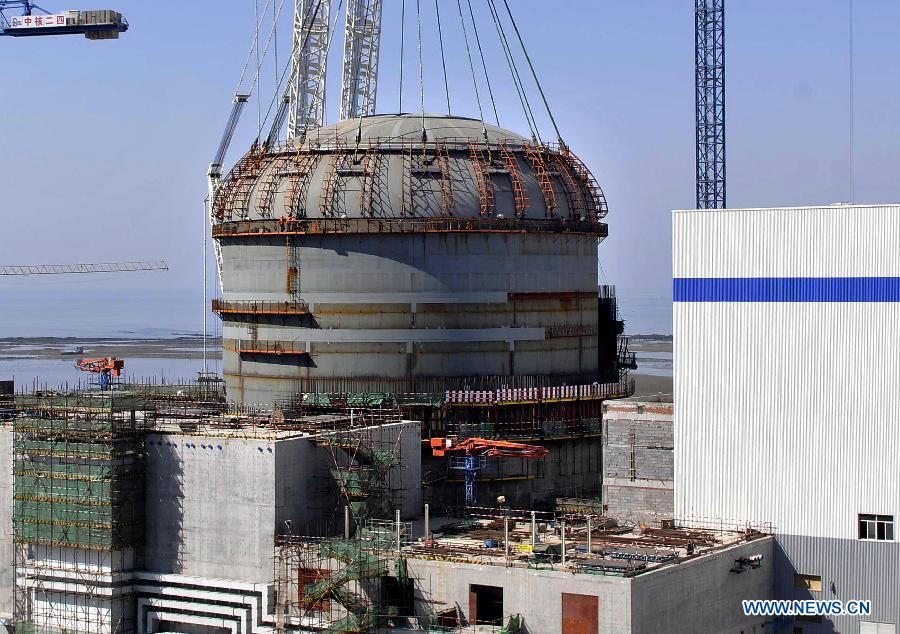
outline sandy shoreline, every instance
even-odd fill
[[[164,339],[142,338],[88,338],[66,337],[10,338],[0,339],[0,359],[61,359],[81,357],[102,357],[192,359],[202,356],[203,348],[203,337],[195,335],[185,335]],[[210,337],[207,341],[209,357],[217,357],[221,355],[221,339]],[[83,353],[64,355],[64,351],[74,351],[80,347],[85,348]]]
[[[638,397],[643,396],[657,396],[658,394],[669,395],[673,395],[673,377],[669,376],[644,375],[636,373],[631,373],[631,377],[635,380],[636,391],[634,396]]]

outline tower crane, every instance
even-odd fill
[[[382,0],[348,0],[347,6],[340,118],[347,119],[372,115],[375,111],[382,16]]]
[[[332,0],[295,0],[295,8],[290,80],[288,87],[288,139],[302,138],[307,130],[323,125],[325,118],[325,87],[330,34],[329,26]]]
[[[724,0],[695,0],[695,88],[696,110],[696,205],[698,209],[721,209],[726,207],[725,103],[725,61]]]
[[[82,34],[90,40],[118,39],[120,33],[127,31],[129,26],[122,14],[113,10],[67,11],[57,14],[52,14],[30,0],[0,0],[0,36],[22,37],[52,35]],[[5,13],[19,8],[22,14],[9,17]]]
[[[487,458],[513,457],[537,460],[545,458],[549,453],[548,449],[542,446],[481,438],[466,438],[461,440],[453,436],[442,438],[432,438],[430,444],[434,457],[450,456],[450,469],[465,471],[465,502],[467,507],[475,503],[475,487],[478,471],[485,467]]]
[[[0,266],[0,276],[46,275],[69,274],[105,273],[114,272],[128,272],[150,270],[169,270],[165,261],[156,261],[154,262],[130,262],[108,263],[80,264],[22,265]]]

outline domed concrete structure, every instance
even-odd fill
[[[242,402],[272,404],[298,393],[374,392],[443,394],[445,390],[584,384],[617,381],[616,338],[620,324],[598,309],[597,244],[606,234],[606,202],[599,187],[583,164],[567,148],[554,149],[473,119],[427,115],[380,115],[342,122],[310,132],[301,146],[254,149],[238,162],[219,190],[213,209],[224,297],[213,306],[223,319],[224,367],[229,399]]]

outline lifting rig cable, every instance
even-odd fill
[[[529,55],[525,46],[524,42],[510,8],[507,0],[503,0],[505,6],[521,47],[539,91],[548,114],[557,136],[559,143],[563,148],[565,145],[554,117],[550,108],[549,104]]]
[[[297,51],[301,51],[305,48],[311,33],[313,23],[315,22],[322,4],[323,0],[318,0],[315,7],[300,46],[296,49],[292,49],[292,53],[291,58],[287,61],[273,92],[273,96],[268,108],[264,122],[267,122],[273,107],[280,95],[280,90],[287,72],[292,66],[292,60]],[[273,137],[276,131],[272,129],[268,137]],[[279,117],[276,117],[272,124],[275,125]],[[254,144],[259,145],[259,136]],[[281,99],[284,100],[284,95]]]
[[[255,40],[255,34],[251,39],[249,46],[248,54],[239,79],[238,86],[235,92],[236,94],[240,93],[245,77],[255,50],[254,42]],[[267,0],[265,7],[267,10],[270,0]],[[279,12],[280,14],[281,7],[279,7]],[[283,0],[282,1],[283,6]]]
[[[259,79],[261,64],[259,46],[260,18],[259,11],[259,0],[255,0],[255,41],[256,63],[256,78]],[[256,100],[257,108],[257,116],[258,136],[261,135],[262,126],[261,115],[261,103],[259,99]]]
[[[498,127],[500,126],[499,118],[488,72],[478,32],[477,25],[472,7],[471,0],[466,0],[468,7],[470,16],[472,20],[472,24],[475,37],[481,60],[490,99],[495,117],[495,121]]]
[[[447,103],[447,113],[449,117],[451,114],[451,108],[449,90],[448,80],[445,57],[440,13],[438,0],[435,0],[435,8],[437,19],[437,24],[440,48],[444,84]]]
[[[282,0],[278,8],[278,13],[272,27],[269,32],[265,45],[262,52],[261,58],[251,85],[251,93],[253,92],[254,88],[260,85],[261,64],[264,62],[270,46],[273,42],[273,38],[276,34],[276,23],[284,4],[284,0]],[[277,62],[277,42],[276,40],[274,49]],[[260,128],[257,134],[261,134],[261,123]],[[277,67],[275,73],[277,76]],[[259,99],[257,103],[259,108]]]
[[[277,76],[278,68],[278,44],[277,27],[277,23],[279,16],[276,12],[274,4],[273,6],[273,26],[272,28],[274,36],[274,46],[273,50],[274,54],[274,72]]]
[[[282,12],[285,0],[281,0],[276,11],[274,3],[272,6],[276,17],[273,21],[273,26],[269,33],[266,44],[260,57],[258,47],[258,39],[259,23],[257,23],[255,31],[250,43],[247,57],[241,73],[235,95],[241,94],[247,71],[254,56],[255,51],[259,60],[249,91],[252,95],[254,89],[259,85],[261,62],[265,60],[266,55],[273,38],[276,23]],[[259,120],[259,111],[258,113],[258,138],[261,134],[262,125]],[[271,0],[267,0],[263,8],[264,14],[267,10]],[[257,98],[259,108],[259,101]]]
[[[542,144],[538,126],[520,75],[507,38],[502,26],[499,13],[497,11],[494,0],[487,0],[488,6],[491,12],[498,34],[512,77],[513,81],[528,124],[530,129],[533,141]]]
[[[399,109],[398,113],[403,113],[403,90],[404,68],[405,30],[405,16],[406,2],[405,0],[401,0],[401,14],[400,37],[400,57],[399,80]]]
[[[422,128],[421,132],[423,148],[423,156],[425,152],[425,145],[427,141],[427,136],[425,122],[424,78],[422,48],[421,19],[421,0],[416,0],[418,47],[419,86],[420,90],[421,122]]]
[[[486,128],[484,122],[484,115],[479,93],[476,74],[475,73],[471,50],[468,39],[466,27],[461,4],[461,0],[457,0],[458,10],[461,26],[463,33],[471,77],[472,77],[474,92],[481,122],[482,122],[482,131],[486,144],[488,139]]]
[[[335,13],[335,16],[330,30],[327,37],[328,37],[326,47],[326,60],[330,52],[331,44],[333,41],[334,35],[341,12],[343,4],[343,0],[339,0]],[[327,109],[327,96],[328,92],[327,89],[323,89],[322,96],[322,108],[324,113]]]

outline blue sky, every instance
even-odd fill
[[[125,13],[133,28],[118,41],[91,42],[79,37],[0,39],[3,61],[0,152],[3,222],[0,232],[0,262],[17,264],[166,258],[173,269],[167,274],[82,278],[80,286],[191,290],[201,288],[204,176],[222,130],[254,25],[254,0],[176,2],[111,0],[106,4]],[[605,278],[625,292],[646,288],[668,292],[671,282],[670,209],[694,206],[693,14],[690,0],[564,1],[513,0],[512,5],[566,141],[592,168],[610,200],[610,237],[599,249]],[[729,206],[765,206],[828,203],[848,199],[848,0],[729,0],[727,17]],[[900,202],[900,76],[900,4],[894,0],[855,0],[856,198],[858,202]],[[454,112],[477,117],[458,33],[455,1],[440,0],[447,38]],[[398,0],[386,0],[379,111],[397,111]],[[491,24],[482,29],[504,128],[527,130],[509,86]],[[443,93],[431,17],[434,4],[425,0],[426,110],[442,111]],[[408,23],[405,110],[419,110],[414,22]],[[256,132],[256,105],[250,104],[230,155],[247,146]],[[264,72],[263,92],[270,97],[275,64],[269,61]],[[76,2],[45,1],[48,10],[83,8]],[[289,36],[287,20],[278,30],[283,61]],[[41,288],[70,285],[72,280],[41,280]],[[332,78],[340,71],[338,46],[331,60]],[[330,104],[336,106],[337,83],[332,81]],[[32,282],[6,280],[6,288]],[[483,15],[483,0],[473,2]]]

